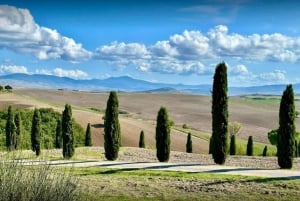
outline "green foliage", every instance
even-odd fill
[[[233,121],[234,122],[229,122],[228,127],[228,132],[230,137],[233,135],[237,135],[241,128],[241,124],[239,122]]]
[[[193,150],[192,145],[191,133],[188,133],[186,145],[186,152],[188,153],[192,153],[192,148]]]
[[[34,114],[32,120],[31,137],[32,151],[34,151],[35,152],[37,156],[39,156],[41,151],[40,142],[41,135],[40,124],[40,114],[38,109],[36,108],[35,107]]]
[[[17,112],[17,114],[15,116],[14,123],[15,121],[16,131],[16,138],[15,145],[15,149],[18,149],[20,145],[20,142],[22,130],[22,125],[21,116],[19,112]]]
[[[14,118],[12,108],[10,105],[8,108],[8,112],[6,124],[5,130],[6,132],[6,146],[8,151],[11,151],[15,149],[16,133],[16,127],[14,122]]]
[[[277,137],[278,129],[273,129],[275,130],[271,130],[268,134],[268,137],[269,141],[271,144],[276,146],[277,144]]]
[[[60,149],[58,148],[62,148],[62,123],[60,119],[59,120],[58,118],[56,127],[55,142],[55,148]]]
[[[3,91],[4,89],[4,88],[1,84],[0,86],[0,91]]]
[[[298,157],[298,143],[296,139],[294,145],[295,146],[294,151],[294,157]]]
[[[247,148],[246,152],[247,156],[253,156],[253,137],[251,136],[249,136],[247,144]]]
[[[183,124],[182,127],[184,129],[189,129],[189,126],[187,124]]]
[[[62,129],[63,147],[63,157],[67,159],[71,158],[74,154],[75,153],[74,142],[73,124],[72,123],[72,110],[70,105],[68,104],[65,105],[65,110],[63,111],[62,120]]]
[[[145,148],[145,138],[143,129],[140,133],[139,143],[139,147],[141,148]]]
[[[288,169],[292,168],[293,164],[294,148],[295,148],[294,144],[295,138],[295,113],[294,94],[293,90],[292,85],[287,85],[286,89],[283,93],[280,104],[279,117],[279,125],[277,143],[277,149],[278,163],[280,167],[284,169]]]
[[[90,123],[89,122],[86,129],[85,142],[85,146],[92,146],[92,142],[91,129]]]
[[[267,155],[268,148],[267,145],[266,145],[263,150],[262,156],[266,157]]]
[[[215,163],[220,164],[224,164],[226,159],[228,147],[228,100],[227,93],[228,89],[227,82],[227,69],[226,65],[223,61],[222,63],[218,64],[215,71],[214,79],[213,83],[212,100],[212,139],[213,137],[212,144],[212,153]]]
[[[230,140],[230,155],[236,155],[236,148],[235,135],[231,135]]]
[[[51,149],[56,147],[56,136],[57,120],[61,121],[62,115],[51,108],[39,108],[40,116],[40,121],[41,137],[40,141],[41,149]],[[20,141],[18,144],[18,149],[31,149],[31,130],[33,114],[33,110],[25,109],[17,109],[12,112],[16,114],[20,113],[21,121],[21,130]],[[81,125],[77,123],[74,119],[72,119],[73,129],[75,139],[75,147],[79,147],[84,146],[85,132]],[[5,140],[5,129],[8,115],[7,110],[2,110],[0,113],[0,148],[6,147]]]
[[[119,112],[118,111],[118,105],[119,107],[117,94],[115,91],[111,91],[108,99],[107,104],[105,115],[104,126],[104,140],[105,156],[107,160],[115,160],[119,157],[118,156],[119,149],[121,145],[121,131],[118,116]]]
[[[170,152],[170,127],[168,115],[167,110],[165,107],[161,107],[159,111],[157,116],[156,133],[156,141],[157,157],[160,162],[166,162],[169,160]]]

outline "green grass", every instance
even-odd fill
[[[257,177],[237,176],[202,173],[192,173],[164,171],[140,170],[131,169],[127,170],[99,168],[97,167],[92,167],[88,168],[74,168],[74,172],[82,186],[88,185],[89,192],[85,191],[84,196],[86,199],[97,200],[220,200],[239,200],[243,197],[243,200],[294,200],[298,199],[300,187],[300,180],[272,179],[268,179]]]

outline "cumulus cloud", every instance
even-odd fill
[[[9,65],[0,65],[0,74],[4,74],[17,73],[23,73],[27,74],[28,72],[27,68],[25,66]]]
[[[87,73],[81,70],[76,69],[74,70],[68,70],[60,68],[56,68],[52,70],[44,69],[38,69],[34,72],[37,74],[52,75],[53,75],[61,77],[67,77],[75,79],[85,79],[89,77]]]
[[[264,73],[257,75],[257,78],[263,81],[275,81],[279,82],[286,81],[286,72],[282,70],[274,70],[273,72],[265,73]]]
[[[183,33],[170,36],[168,40],[158,41],[152,45],[146,45],[139,43],[132,43],[114,42],[109,45],[105,45],[97,48],[93,58],[106,61],[110,64],[123,67],[129,65],[135,66],[138,70],[167,73],[184,74],[203,74],[212,73],[212,69],[208,67],[207,63],[213,61],[218,60],[218,61],[229,58],[239,61],[243,60],[248,61],[294,62],[300,62],[300,37],[290,37],[279,33],[258,35],[260,34],[244,35],[234,33],[230,33],[228,27],[223,25],[219,25],[205,33],[195,30],[190,31],[186,29]],[[249,73],[248,68],[242,64],[230,69],[233,75],[245,75]]]
[[[31,54],[40,59],[61,59],[74,62],[90,59],[91,53],[83,48],[81,44],[77,43],[71,38],[66,37],[61,35],[55,30],[49,28],[38,26],[40,25],[36,24],[30,12],[26,9],[20,9],[12,6],[0,5],[0,47],[4,47],[12,50],[16,52],[25,53]]]

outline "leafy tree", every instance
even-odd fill
[[[263,150],[262,156],[266,157],[267,155],[267,146],[265,146]]]
[[[246,154],[249,156],[253,156],[253,137],[251,136],[249,136],[247,144],[247,149]]]
[[[192,148],[193,150],[192,145],[191,133],[188,133],[186,145],[186,152],[188,153],[192,153]]]
[[[212,149],[212,153],[215,163],[220,164],[224,164],[226,159],[228,147],[228,100],[227,93],[228,89],[227,82],[227,69],[226,65],[223,61],[222,63],[218,64],[215,71],[213,84],[212,99],[212,144],[213,142]]]
[[[105,156],[107,160],[116,160],[118,157],[119,148],[121,145],[121,133],[119,121],[118,116],[118,105],[119,107],[117,94],[115,91],[111,91],[108,99],[107,104],[105,115],[104,126],[104,140]]]
[[[60,119],[57,120],[56,128],[55,143],[55,148],[60,149],[58,148],[62,148],[62,123]]]
[[[85,142],[85,146],[92,146],[91,130],[91,128],[90,124],[89,122],[86,129]]]
[[[230,140],[230,155],[236,155],[236,148],[235,135],[231,135]]]
[[[294,147],[295,135],[295,113],[294,94],[293,90],[292,85],[287,85],[286,89],[283,93],[281,100],[279,114],[279,124],[277,144],[277,157],[279,166],[284,169],[288,169],[292,168],[293,164]]]
[[[8,113],[7,118],[5,132],[6,130],[6,146],[8,151],[11,151],[15,149],[15,144],[16,132],[16,128],[13,115],[12,107],[10,105],[8,108]]]
[[[170,125],[167,110],[165,107],[161,107],[159,111],[157,116],[156,135],[156,141],[157,157],[160,162],[166,162],[169,160],[170,152]]]
[[[275,130],[270,130],[272,131],[268,132],[268,136],[269,142],[273,145],[277,146],[277,137],[278,129],[273,129]]]
[[[20,142],[22,129],[22,125],[21,116],[19,112],[15,115],[14,123],[15,121],[16,131],[16,136],[15,145],[15,149],[16,149],[20,146]]]
[[[38,109],[36,108],[35,107],[34,114],[32,120],[31,136],[32,150],[33,151],[35,152],[37,156],[39,156],[41,151],[40,144],[41,131],[40,130],[40,113]]]
[[[145,148],[145,138],[143,129],[140,133],[139,143],[139,147],[141,148]]]
[[[241,128],[241,124],[239,122],[233,121],[234,122],[229,122],[228,127],[228,132],[231,138],[232,135],[237,135]]]
[[[67,159],[71,158],[74,154],[75,153],[74,142],[73,126],[72,121],[72,110],[70,105],[68,104],[66,104],[62,116],[62,130],[63,148],[63,157]]]

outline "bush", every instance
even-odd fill
[[[247,151],[246,152],[247,156],[253,156],[253,137],[251,136],[249,136],[247,146]]]
[[[61,170],[53,169],[47,164],[28,166],[22,165],[22,161],[18,160],[10,160],[10,163],[5,159],[0,161],[0,193],[1,191],[0,201],[8,201],[6,200],[17,201],[37,200],[42,201],[59,201],[80,200],[79,195],[77,189],[77,183],[76,178],[72,176],[71,172]]]
[[[263,150],[262,156],[266,157],[267,155],[267,146],[265,146]]]
[[[182,127],[184,129],[188,129],[189,128],[187,124],[183,124]]]

